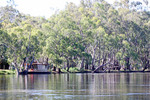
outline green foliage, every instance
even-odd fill
[[[0,70],[0,75],[6,75],[11,74],[15,74],[15,71],[13,70]]]
[[[70,72],[79,72],[79,69],[75,67],[74,68],[70,68],[69,71]]]
[[[80,70],[76,67],[71,67],[69,70],[69,72],[73,73],[80,72]],[[60,70],[63,72],[68,72],[64,69]]]

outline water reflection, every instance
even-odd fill
[[[30,99],[32,100],[36,99],[41,100],[51,100],[49,99],[56,100],[73,100],[71,99],[78,100],[148,100],[150,96],[150,90],[149,92],[150,86],[150,74],[148,73],[107,73],[103,74],[103,73],[99,74],[97,73],[95,74],[60,74],[40,75],[22,75],[18,76],[12,75],[1,75],[0,78],[0,100],[26,100]]]

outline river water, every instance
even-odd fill
[[[150,98],[150,73],[93,73],[95,74],[89,73],[85,73],[87,74],[60,74],[38,75],[18,75],[20,76],[14,75],[0,75],[0,100],[149,100]]]

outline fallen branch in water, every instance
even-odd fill
[[[111,63],[111,59],[110,61],[104,64],[97,67],[93,72],[97,72],[100,68],[107,65]]]

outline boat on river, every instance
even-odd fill
[[[31,66],[29,69],[29,65],[31,64],[27,63],[24,64],[25,68],[24,70],[17,72],[22,75],[31,74],[50,74],[51,72],[49,70],[50,68],[48,64],[41,63],[35,62],[34,63],[33,62]]]

